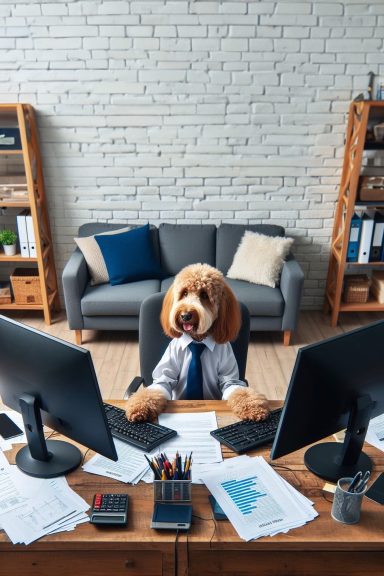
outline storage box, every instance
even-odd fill
[[[10,286],[3,286],[5,287],[0,286],[0,304],[10,304],[12,300]]]
[[[14,295],[15,304],[42,304],[42,298],[39,274],[37,269],[23,268],[16,268],[10,277],[11,282]]]
[[[384,304],[384,271],[374,271],[372,275],[371,292],[373,296],[374,296],[378,303]]]
[[[192,484],[190,480],[154,480],[153,487],[154,485],[154,502],[164,502],[175,503],[190,502],[192,498],[191,491]]]
[[[379,177],[365,176],[361,178],[359,194],[359,199],[362,201],[384,201],[384,177]]]
[[[366,303],[369,297],[370,283],[370,278],[366,275],[351,275],[345,277],[344,282],[344,291],[343,298],[344,302],[349,303]]]
[[[5,128],[0,127],[0,150],[21,150],[21,142],[20,133],[18,128]]]

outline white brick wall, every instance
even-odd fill
[[[31,102],[37,111],[59,277],[73,246],[73,238],[79,225],[90,220],[125,222],[274,222],[285,226],[288,233],[296,238],[295,252],[307,276],[302,307],[319,308],[322,304],[334,210],[342,162],[346,112],[351,99],[366,88],[369,70],[384,78],[383,26],[384,8],[383,2],[362,0],[327,1],[323,0],[170,0],[0,0],[0,102]]]

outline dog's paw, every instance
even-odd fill
[[[132,395],[128,400],[126,406],[126,415],[128,420],[136,422],[147,421],[154,421],[160,413],[164,410],[167,403],[167,400],[162,392],[158,390],[153,390],[142,388]]]
[[[253,392],[247,388],[240,388],[242,389],[237,389],[228,397],[228,403],[234,414],[243,420],[249,420],[260,421],[266,419],[270,412],[268,401],[264,395]]]

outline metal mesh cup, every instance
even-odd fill
[[[354,524],[359,522],[362,501],[366,488],[361,492],[349,492],[348,488],[354,478],[340,478],[338,481],[334,497],[331,513],[332,518],[340,522],[348,524]]]

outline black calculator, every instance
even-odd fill
[[[90,523],[101,525],[124,525],[127,523],[128,507],[128,494],[107,494],[97,493],[94,497],[90,518]]]

